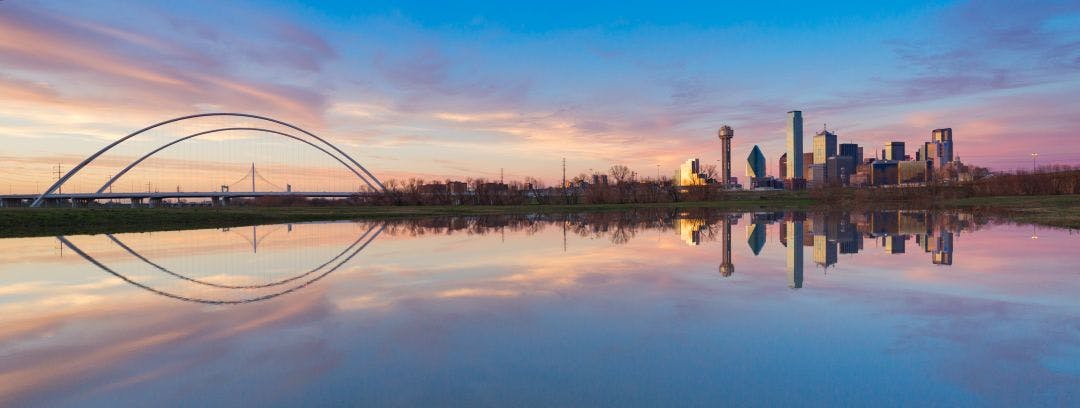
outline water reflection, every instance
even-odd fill
[[[562,228],[564,240],[567,234],[596,238],[607,237],[612,244],[625,244],[646,229],[655,229],[661,233],[672,229],[686,245],[698,246],[705,242],[721,241],[722,245],[718,272],[723,277],[730,277],[736,272],[732,256],[732,227],[747,217],[746,238],[748,247],[754,256],[758,256],[767,243],[767,226],[778,224],[778,242],[785,248],[789,289],[803,288],[804,247],[811,247],[814,264],[825,271],[838,263],[838,254],[857,254],[865,250],[864,239],[874,240],[886,254],[906,254],[906,243],[912,239],[934,265],[951,265],[953,261],[953,233],[976,228],[990,220],[977,223],[972,215],[963,213],[901,210],[856,212],[808,213],[801,211],[758,212],[745,214],[702,210],[692,211],[640,210],[630,212],[557,215],[457,217],[394,220],[372,225],[347,247],[328,261],[308,271],[277,281],[261,284],[231,285],[204,281],[171,271],[142,256],[112,234],[106,234],[109,240],[132,256],[156,270],[191,283],[225,289],[262,289],[281,285],[304,278],[323,269],[357,247],[356,251],[323,273],[297,287],[266,295],[236,300],[208,299],[178,295],[150,288],[114,271],[80,249],[65,237],[57,237],[63,245],[99,268],[131,284],[168,297],[201,303],[230,304],[264,300],[294,291],[321,279],[350,260],[386,229],[390,235],[416,237],[445,234],[487,235],[497,233],[504,239],[507,231],[532,235],[552,227]],[[259,234],[256,227],[251,227],[251,235],[240,234],[257,254],[259,243],[282,226],[277,226]]]
[[[628,212],[347,222],[105,235],[0,239],[0,406],[175,405],[501,405],[716,405],[738,400],[764,405],[922,405],[1075,406],[1080,400],[1080,280],[1071,254],[1080,236],[1067,230],[1033,229],[959,212],[889,211],[841,213],[765,212],[735,214],[702,210],[645,210]]]
[[[223,298],[212,299],[181,295],[160,289],[141,283],[122,273],[114,270],[84,251],[64,236],[56,237],[62,244],[90,263],[102,270],[134,286],[165,297],[189,302],[209,304],[239,304],[263,301],[297,291],[326,277],[350,261],[379,236],[385,226],[373,224],[351,244],[331,259],[312,269],[284,279],[262,284],[235,285],[216,283],[190,277],[184,274],[176,272],[155,263],[142,255],[111,234],[105,234],[112,242],[132,256],[156,270],[191,283],[220,289],[243,290],[274,288],[316,274],[310,279],[293,286],[275,290],[271,293],[237,299]],[[252,239],[248,240],[252,247],[252,251],[257,253],[258,245],[272,230],[261,238],[256,238],[257,227],[252,227]],[[334,262],[334,266],[315,274]],[[350,254],[341,260],[348,253]]]

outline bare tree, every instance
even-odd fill
[[[712,164],[709,164],[701,166],[701,171],[706,177],[706,179],[716,179],[719,175],[719,171],[717,166]]]
[[[609,173],[612,177],[619,184],[632,180],[636,175],[628,166],[618,164],[610,167]]]

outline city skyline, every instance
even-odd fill
[[[726,123],[740,133],[732,142],[732,156],[744,158],[756,144],[765,152],[767,174],[778,175],[777,159],[784,150],[785,111],[802,110],[807,132],[827,122],[840,143],[852,142],[875,149],[884,141],[904,142],[913,157],[933,129],[951,128],[962,142],[950,153],[970,164],[1004,170],[1028,168],[1034,148],[1041,163],[1075,163],[1080,156],[1069,136],[1078,124],[1071,111],[1080,89],[1072,44],[1080,35],[1074,23],[1080,8],[1067,2],[1043,2],[1023,7],[1004,2],[865,6],[855,3],[791,10],[781,7],[688,5],[681,9],[640,6],[612,8],[599,3],[567,14],[568,5],[552,4],[527,17],[498,5],[470,4],[453,11],[428,5],[366,6],[330,3],[317,8],[285,4],[235,3],[226,6],[201,3],[179,6],[153,2],[124,4],[123,16],[87,4],[48,2],[0,3],[0,104],[0,135],[6,146],[0,158],[4,190],[32,193],[54,179],[55,166],[71,167],[88,153],[138,128],[173,116],[217,110],[259,113],[289,120],[340,144],[383,179],[417,176],[432,179],[475,177],[518,179],[531,175],[557,185],[563,156],[572,175],[623,163],[641,175],[673,173],[687,157],[720,158],[715,129]],[[811,64],[820,57],[846,61],[842,64]],[[257,8],[259,16],[233,23]],[[941,21],[961,22],[944,29]]]

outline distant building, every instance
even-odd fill
[[[464,182],[456,181],[451,181],[447,183],[448,189],[451,194],[457,195],[461,195],[465,194],[468,190],[468,184]]]
[[[789,178],[796,179],[804,178],[803,157],[803,120],[801,111],[790,111],[787,133],[787,152],[788,156],[787,175]]]
[[[815,163],[810,165],[808,171],[807,184],[810,186],[818,186],[823,185],[827,183],[826,172],[826,164],[819,164]]]
[[[699,159],[696,158],[688,160],[681,165],[677,177],[677,186],[699,186],[707,184],[707,176],[701,172]]]
[[[766,160],[764,155],[760,149],[759,146],[755,145],[748,156],[746,168],[746,175],[752,183],[753,179],[766,177]]]
[[[862,154],[862,150],[857,144],[851,143],[844,143],[839,145],[837,156],[845,156],[852,157],[855,163],[861,163],[863,160]]]
[[[725,186],[731,184],[731,140],[734,135],[734,130],[729,126],[725,125],[720,127],[718,132],[718,136],[721,141],[722,146],[721,163],[721,174],[720,183]]]
[[[931,181],[933,170],[931,166],[931,162],[923,160],[905,161],[898,163],[898,183],[923,183]]]
[[[779,178],[783,180],[783,179],[787,179],[787,158],[788,156],[786,152],[780,156],[779,161]]]
[[[879,160],[871,163],[870,166],[870,184],[875,186],[888,185],[893,185],[897,184],[899,180],[898,173],[898,161],[888,160]]]
[[[933,161],[938,167],[941,163],[940,157],[942,153],[942,144],[938,142],[925,142],[921,145],[916,154],[916,160]]]
[[[953,134],[951,128],[943,128],[941,129],[936,129],[932,131],[932,140],[941,144],[941,155],[942,163],[938,167],[951,162],[954,160],[953,149]]]
[[[848,184],[851,175],[855,174],[856,168],[856,162],[853,157],[844,155],[829,157],[826,166],[826,179],[829,183]]]
[[[609,184],[608,174],[592,174],[592,184],[600,186],[601,185],[605,186]]]
[[[814,154],[811,152],[803,154],[803,169],[802,178],[807,179],[811,179],[811,167],[814,163]]]
[[[813,141],[813,150],[814,164],[826,164],[827,159],[837,155],[837,135],[827,130],[823,130],[815,135]]]
[[[893,142],[886,143],[883,155],[883,160],[890,160],[901,161],[906,160],[905,143],[897,141],[891,141]]]

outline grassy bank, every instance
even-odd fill
[[[964,209],[977,213],[982,213],[1001,216],[1016,222],[1074,229],[1080,229],[1080,195],[1054,195],[1052,196],[1015,196],[993,197],[974,197],[951,200],[944,203],[944,207]]]
[[[170,208],[12,208],[0,209],[0,237],[109,233],[208,228],[309,221],[407,218],[414,217],[495,215],[613,211],[648,208],[708,208],[737,211],[768,209],[806,209],[814,203],[802,194],[788,197],[763,199],[748,197],[721,201],[635,204],[468,206],[372,206],[282,207]]]
[[[766,198],[748,194],[720,201],[643,204],[472,206],[463,206],[271,207],[181,208],[44,208],[40,209],[18,208],[0,209],[0,237],[129,232],[224,227],[291,222],[367,219],[389,219],[415,217],[492,215],[612,211],[652,208],[701,208],[738,211],[808,209],[816,207],[814,201],[804,195],[775,196]],[[1059,227],[1080,228],[1080,195],[1065,196],[985,197],[950,200],[936,204],[944,208],[962,209],[1003,216],[1018,222],[1027,222]]]

